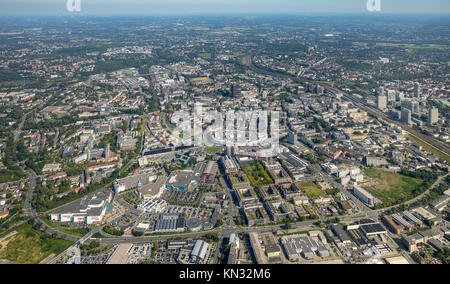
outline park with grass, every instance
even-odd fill
[[[388,207],[408,201],[421,194],[427,190],[429,182],[425,183],[422,179],[404,175],[403,174],[372,168],[367,168],[363,171],[373,180],[373,184],[365,188],[372,194],[383,202],[382,207]]]
[[[39,226],[26,223],[16,228],[17,234],[3,240],[0,244],[0,258],[14,263],[29,264],[37,264],[46,258],[51,255],[57,255],[63,252],[73,244],[73,242],[61,239],[39,230]]]
[[[298,187],[306,194],[309,199],[314,199],[326,196],[326,193],[322,190],[321,190],[319,186],[313,182],[303,182],[298,184]]]

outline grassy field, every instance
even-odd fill
[[[35,229],[29,224],[25,224],[16,228],[17,234],[7,239],[0,243],[0,259],[5,259],[11,262],[27,264],[36,264],[52,254],[60,254],[73,244],[73,242],[68,241],[56,238],[52,238],[52,236]]]
[[[304,191],[308,198],[313,199],[321,197],[326,196],[326,193],[319,188],[316,184],[312,182],[307,182],[309,183],[299,183],[298,185],[300,189]]]
[[[448,164],[450,164],[450,156],[436,148],[420,140],[413,136],[409,135],[406,137],[411,141],[418,144],[424,148],[425,150],[434,154],[444,160],[447,161]]]
[[[207,147],[207,152],[210,154],[212,154],[217,152],[221,149],[218,147],[209,147],[208,149]]]
[[[395,205],[409,200],[422,193],[420,185],[422,184],[422,180],[410,177],[404,176],[400,174],[371,168],[366,168],[365,172],[368,176],[375,180],[376,184],[367,188],[367,190],[382,201],[384,207]]]
[[[204,59],[211,59],[212,56],[211,53],[205,52],[203,53],[199,53],[198,56]]]
[[[88,228],[80,228],[76,229],[60,229],[60,231],[70,235],[76,236],[81,238],[82,237],[89,233],[91,230]]]

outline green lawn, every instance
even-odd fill
[[[82,237],[89,233],[92,230],[89,228],[80,228],[76,229],[60,229],[60,231],[70,235],[76,236],[81,238]]]
[[[316,184],[312,182],[307,182],[309,183],[299,183],[298,185],[300,189],[304,191],[308,198],[313,199],[321,197],[326,196],[326,193],[319,188]]]
[[[388,207],[405,202],[421,194],[425,189],[421,187],[423,180],[402,175],[397,173],[380,170],[378,169],[368,168],[364,170],[366,174],[376,182],[376,184],[368,187],[367,190],[383,202],[383,207]]]
[[[58,255],[63,252],[73,244],[73,242],[64,240],[62,239],[54,238],[49,234],[36,230],[29,224],[25,224],[16,228],[17,234],[0,243],[0,258],[16,263],[31,264],[36,264],[52,254]]]
[[[218,152],[220,149],[219,147],[209,147],[208,149],[207,147],[207,152],[210,154]]]

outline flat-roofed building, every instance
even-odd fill
[[[121,192],[136,188],[141,188],[139,187],[145,186],[152,183],[157,180],[157,175],[152,172],[148,172],[150,173],[145,173],[129,176],[121,179],[117,179],[113,184],[114,190],[117,192]]]
[[[199,184],[200,180],[200,174],[201,173],[190,170],[178,170],[180,171],[175,171],[171,173],[165,184],[165,188],[167,189],[182,190],[186,191],[192,189]]]
[[[341,224],[333,224],[331,227],[331,231],[336,235],[340,242],[344,244],[348,244],[352,242],[351,241],[350,237],[347,232],[346,233]]]
[[[443,196],[440,196],[436,199],[431,202],[430,201],[430,206],[434,209],[438,211],[443,211],[446,207],[450,201],[450,196],[445,195],[441,195]]]
[[[400,235],[403,231],[403,229],[394,222],[390,216],[386,215],[385,215],[381,217],[381,219],[384,224],[389,230],[395,234]]]
[[[112,198],[112,192],[106,189],[104,189],[93,193],[89,194],[78,200],[65,206],[65,207],[49,215],[50,220],[54,221],[74,223],[81,223],[92,224],[97,223],[101,221],[106,212],[107,204],[111,202]]]
[[[191,259],[195,262],[200,262],[205,260],[206,254],[208,250],[209,244],[206,242],[202,240],[197,240],[195,243],[194,247],[190,255]]]
[[[222,168],[226,175],[227,174],[234,173],[238,173],[239,171],[239,167],[237,163],[233,158],[226,156],[225,157],[221,157],[219,161]]]
[[[330,256],[330,252],[326,245],[317,238],[303,234],[299,234],[301,235],[285,236],[281,238],[281,243],[284,251],[287,257],[291,261],[297,261],[301,256],[306,259],[310,260],[316,257],[316,255],[323,258]]]
[[[261,244],[258,237],[257,233],[253,232],[251,232],[250,234],[249,232],[250,245],[252,249],[254,257],[255,256],[256,264],[268,264],[267,259],[264,255],[264,253],[261,247]]]
[[[355,196],[359,198],[360,200],[369,205],[372,206],[375,204],[375,197],[367,191],[361,187],[359,186],[355,186],[353,190]]]

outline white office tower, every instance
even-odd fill
[[[438,121],[439,116],[439,112],[437,108],[433,107],[429,109],[429,117],[428,119],[430,124],[436,124]]]
[[[387,97],[384,95],[378,95],[377,100],[377,108],[383,111],[386,110],[387,106]]]
[[[379,87],[378,94],[378,96],[384,96],[385,94],[385,92],[384,87]]]

